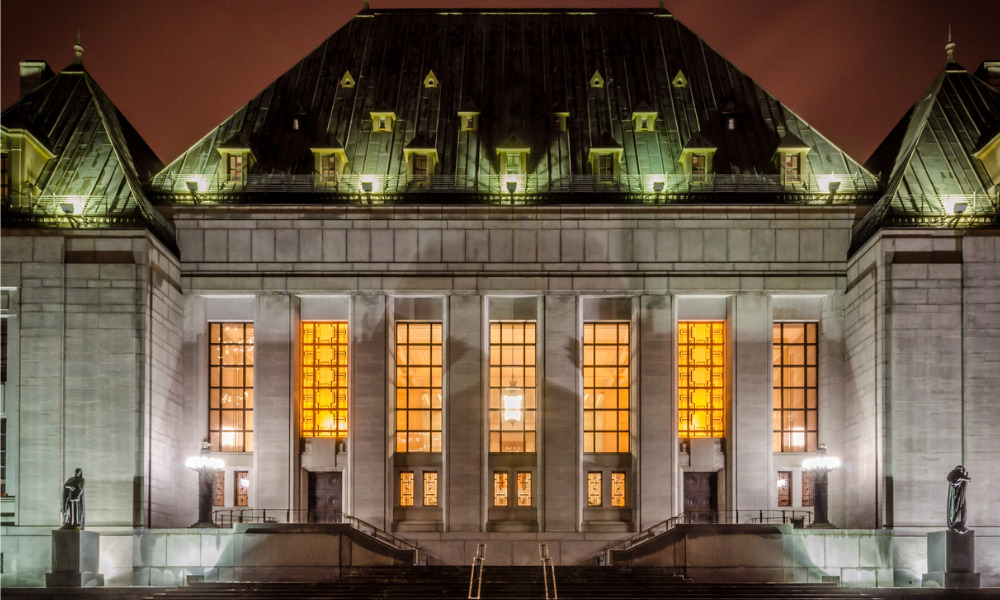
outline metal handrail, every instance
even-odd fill
[[[804,525],[811,523],[813,516],[812,511],[776,509],[757,509],[753,510],[690,510],[666,519],[628,537],[613,543],[603,548],[598,556],[599,565],[611,565],[611,552],[628,550],[655,537],[665,534],[680,524],[690,523],[737,524],[794,523],[800,519]]]
[[[872,194],[877,190],[877,181],[869,174],[858,172],[837,174],[805,174],[792,181],[784,179],[782,175],[752,173],[699,175],[667,173],[601,175],[589,174],[552,175],[548,174],[494,175],[437,174],[415,177],[411,175],[359,174],[352,173],[339,175],[335,178],[325,178],[317,174],[247,174],[239,181],[232,181],[218,173],[163,175],[155,179],[151,187],[155,193],[174,197],[210,200],[250,193],[262,194],[317,193],[365,198],[378,197],[384,194],[468,193],[515,198],[526,195],[556,193],[595,193],[618,192],[648,196],[695,195],[718,193],[789,193],[820,197],[848,196],[859,193]]]
[[[545,596],[546,600],[557,600],[558,596],[557,591],[554,565],[548,551],[547,544],[539,544],[539,554],[542,567]],[[551,597],[549,591],[549,579],[551,576]]]
[[[470,575],[468,599],[473,600],[478,600],[481,596],[481,590],[486,544],[480,543],[477,548],[477,553],[473,560]],[[472,595],[474,580],[476,583],[476,596]],[[477,575],[477,566],[478,568],[478,578]]]
[[[213,522],[220,526],[230,526],[241,523],[264,523],[268,524],[283,523],[324,523],[347,524],[357,531],[400,550],[413,551],[415,564],[419,561],[419,547],[359,518],[346,514],[339,510],[328,509],[253,509],[218,509],[213,512]]]

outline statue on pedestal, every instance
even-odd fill
[[[63,524],[61,528],[65,530],[72,529],[84,530],[84,479],[81,468],[76,468],[74,476],[69,478],[64,484],[62,495],[61,515]]]
[[[960,464],[948,474],[949,490],[947,506],[947,522],[950,529],[958,533],[964,533],[968,531],[965,526],[967,517],[966,500],[966,484],[971,481],[968,471]]]

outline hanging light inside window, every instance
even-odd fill
[[[502,403],[504,420],[513,425],[522,421],[523,417],[523,409],[524,389],[517,386],[516,381],[512,379],[509,386],[502,390]]]

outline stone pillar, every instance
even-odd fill
[[[759,294],[738,294],[735,299],[735,309],[733,317],[733,332],[730,338],[734,344],[731,390],[732,430],[730,435],[732,456],[729,461],[734,487],[732,494],[733,504],[730,508],[741,510],[765,509],[773,505],[770,498],[775,479],[771,476],[772,428],[772,394],[768,376],[772,368],[772,330],[767,296]]]
[[[389,507],[386,485],[387,445],[390,434],[387,430],[386,399],[387,380],[386,369],[386,299],[383,294],[365,293],[354,296],[352,307],[352,338],[354,387],[352,418],[353,424],[348,444],[353,476],[349,486],[348,512],[380,528],[386,529],[386,511]]]
[[[547,295],[544,300],[544,378],[539,429],[543,429],[541,466],[543,483],[541,488],[545,531],[577,531],[579,523],[580,492],[578,483],[579,439],[579,394],[577,388],[579,373],[579,340],[577,334],[577,303],[575,297],[567,295]]]
[[[263,294],[258,297],[257,316],[254,329],[255,343],[255,381],[256,393],[254,409],[254,445],[256,497],[255,507],[267,509],[284,509],[292,507],[292,451],[297,446],[292,437],[294,430],[292,422],[294,395],[292,378],[294,358],[291,297],[285,294]]]
[[[485,410],[483,368],[484,364],[482,298],[478,295],[453,295],[449,299],[445,376],[447,380],[446,429],[444,438],[446,475],[446,531],[481,531],[483,524],[483,459]]]
[[[639,461],[638,504],[640,529],[651,526],[672,516],[674,512],[676,454],[678,446],[676,431],[676,397],[673,384],[675,355],[672,337],[672,302],[668,295],[645,295],[640,298],[638,321],[638,346],[632,349],[638,355],[639,393],[633,395],[638,437],[638,446],[641,450]]]

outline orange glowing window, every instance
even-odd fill
[[[438,473],[435,471],[425,471],[423,474],[423,506],[438,506]]]
[[[600,507],[602,504],[602,498],[603,476],[602,472],[589,472],[587,476],[587,507]]]
[[[400,472],[399,477],[399,502],[400,506],[414,506],[414,472]]]
[[[232,452],[253,452],[254,359],[254,323],[227,323],[209,323],[209,439],[213,451]]]
[[[492,321],[490,325],[490,388],[489,392],[490,452],[535,452],[535,423],[536,413],[535,394],[536,324],[532,321]]]
[[[348,328],[346,322],[303,322],[301,341],[301,376],[302,404],[301,417],[302,437],[327,437],[346,438],[348,434]]]
[[[396,327],[396,452],[442,452],[442,375],[443,361],[442,324],[438,322],[397,322]]]
[[[624,453],[629,451],[629,393],[630,389],[629,346],[629,322],[585,322],[583,326],[583,381],[584,403],[583,412],[584,452],[613,452]]]
[[[612,472],[612,480],[611,499],[612,507],[626,507],[626,488],[625,484],[626,480],[626,476],[625,472]]]
[[[773,452],[813,452],[817,451],[818,430],[818,324],[811,322],[794,323],[774,323],[772,352],[773,358]]]
[[[678,438],[721,438],[725,436],[726,369],[725,360],[726,353],[725,326],[724,321],[700,322],[678,322],[678,373],[679,377],[678,426]]]
[[[508,503],[508,472],[494,472],[493,499],[493,506],[506,507]]]
[[[532,494],[531,485],[532,476],[531,472],[517,472],[517,506],[531,506],[532,500]]]

